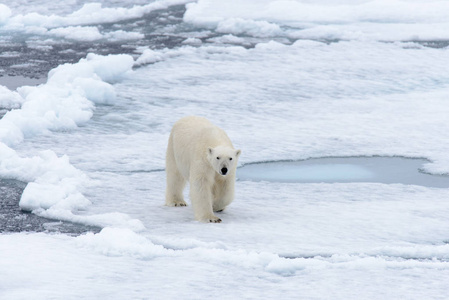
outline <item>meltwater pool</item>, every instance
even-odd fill
[[[449,188],[449,176],[433,175],[422,172],[422,166],[430,161],[425,159],[415,158],[393,157],[329,157],[327,158],[317,158],[298,161],[284,161],[257,163],[248,164],[241,167],[237,170],[237,176],[238,180],[282,182],[323,183],[334,183],[338,182],[342,183],[355,182],[374,182],[390,184],[397,183],[411,185],[418,185],[430,187]]]

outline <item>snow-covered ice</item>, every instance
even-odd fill
[[[223,224],[204,224],[194,221],[191,207],[175,208],[164,207],[165,178],[164,167],[165,149],[171,125],[183,115],[203,115],[227,131],[235,146],[242,149],[240,164],[325,157],[394,156],[429,159],[422,169],[429,174],[449,175],[448,99],[449,95],[448,4],[444,1],[386,1],[382,0],[300,1],[253,0],[237,1],[115,1],[111,4],[72,1],[65,7],[43,0],[39,6],[24,0],[0,5],[0,34],[22,35],[33,44],[37,38],[42,46],[65,42],[57,37],[94,41],[144,38],[137,26],[129,32],[120,27],[109,31],[102,25],[140,18],[156,9],[186,4],[182,24],[168,26],[160,34],[181,37],[185,40],[171,49],[138,48],[135,57],[125,54],[102,56],[93,53],[73,64],[63,64],[50,71],[46,82],[37,86],[24,86],[12,91],[0,85],[0,107],[9,111],[0,119],[0,177],[28,181],[19,206],[40,216],[102,227],[102,231],[74,237],[61,234],[21,233],[0,235],[0,299],[100,299],[196,299],[208,297],[228,299],[445,299],[449,274],[449,189],[413,185],[372,183],[295,183],[236,181],[236,201],[220,215]]]
[[[187,22],[229,33],[243,33],[253,36],[282,36],[311,39],[351,39],[394,41],[403,40],[447,40],[449,22],[447,16],[449,12],[448,4],[444,1],[415,1],[411,0],[393,1],[377,0],[373,1],[359,0],[333,1],[326,0],[310,1],[283,1],[279,0],[245,1],[232,0],[228,1],[210,0],[201,0],[196,3],[190,3],[183,19]]]
[[[91,24],[97,24],[118,23],[125,20],[137,19],[152,11],[166,8],[172,5],[177,5],[189,2],[188,0],[160,0],[146,4],[138,3],[130,7],[104,7],[103,3],[95,2],[90,4],[88,0],[79,8],[76,0],[71,6],[73,8],[77,7],[77,9],[65,15],[45,14],[36,11],[28,12],[26,7],[24,13],[13,14],[11,9],[4,4],[0,4],[0,24],[4,25],[0,28],[0,32],[19,32],[25,34],[60,37],[80,41],[92,41],[104,39],[120,40],[135,39],[142,39],[142,34],[135,32],[124,32],[121,30],[114,31],[102,34],[97,26],[88,26]],[[59,12],[68,8],[56,6],[54,9]],[[24,9],[20,6],[16,8],[19,13]],[[46,9],[50,9],[47,2]],[[85,1],[78,1],[82,3]]]

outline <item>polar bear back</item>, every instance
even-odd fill
[[[173,148],[175,160],[179,170],[185,179],[189,179],[190,167],[191,162],[204,163],[205,165],[209,165],[206,158],[207,149],[210,147],[225,146],[233,147],[232,143],[224,130],[213,124],[208,120],[206,118],[194,116],[190,116],[181,119],[174,124],[171,134]]]

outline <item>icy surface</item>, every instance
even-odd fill
[[[222,224],[204,224],[194,221],[191,207],[176,208],[164,207],[165,178],[164,165],[165,149],[171,125],[180,117],[193,114],[205,116],[227,131],[235,146],[242,149],[241,164],[335,156],[398,156],[429,159],[422,169],[430,174],[449,174],[448,86],[447,5],[446,1],[222,1],[202,0],[188,4],[183,23],[178,26],[167,25],[159,34],[179,36],[183,41],[171,49],[140,48],[137,60],[128,55],[88,55],[75,64],[64,64],[52,70],[44,84],[12,90],[0,86],[0,107],[8,111],[0,121],[0,177],[28,181],[19,206],[40,216],[103,227],[103,231],[75,237],[37,233],[0,234],[0,299],[137,299],[153,298],[286,299],[445,299],[449,277],[449,189],[402,184],[362,183],[290,183],[237,181],[235,201],[220,216]],[[191,1],[159,1],[150,3],[115,1],[109,5],[74,1],[63,6],[42,0],[40,6],[23,0],[13,4],[0,5],[0,32],[24,37],[32,46],[64,45],[57,37],[93,39],[141,38],[139,30],[105,29],[100,25],[136,19],[134,28],[139,28],[139,19],[151,10]],[[8,56],[21,55],[12,51]]]
[[[102,3],[86,1],[80,8],[65,15],[48,14],[44,14],[37,12],[32,12],[13,14],[10,8],[4,4],[0,4],[0,32],[16,32],[54,37],[62,37],[79,41],[92,41],[104,39],[113,39],[117,40],[138,39],[143,38],[142,34],[134,32],[125,32],[121,30],[117,30],[102,34],[97,27],[88,26],[91,24],[118,23],[125,20],[137,19],[154,10],[166,8],[170,6],[190,2],[189,0],[162,0],[158,1],[154,1],[148,4],[136,4],[131,7],[103,7]],[[57,7],[57,12],[65,9],[62,7]],[[71,7],[76,7],[79,5],[75,5]],[[20,11],[21,7],[17,9]]]
[[[196,25],[215,29],[220,32],[246,34],[252,36],[266,36],[277,37],[325,39],[331,40],[342,39],[380,40],[385,41],[412,40],[416,41],[445,40],[449,38],[449,22],[447,16],[449,12],[449,3],[442,1],[417,1],[411,0],[393,1],[377,0],[371,1],[363,0],[331,1],[327,0],[309,1],[278,1],[274,0],[254,1],[246,1],[232,0],[228,1],[212,0],[200,0],[196,3],[188,4],[188,9],[184,17],[185,21]]]

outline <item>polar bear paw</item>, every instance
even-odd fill
[[[187,203],[183,200],[175,200],[173,201],[167,202],[166,205],[169,206],[174,207],[178,207],[187,206]]]
[[[209,218],[208,221],[210,223],[221,223],[222,221],[221,219],[217,217],[212,217],[214,218]]]

